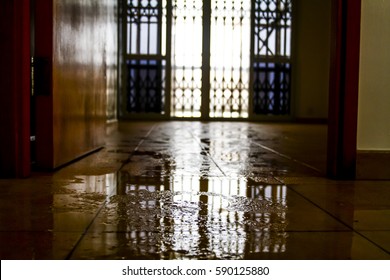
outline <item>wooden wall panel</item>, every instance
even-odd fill
[[[117,33],[116,12],[116,3],[108,0],[72,0],[66,1],[52,0],[52,8],[37,8],[37,18],[46,18],[47,24],[52,30],[47,30],[42,26],[36,28],[36,54],[42,51],[41,56],[50,56],[51,77],[47,77],[51,84],[51,91],[49,96],[37,96],[37,167],[47,169],[56,168],[98,148],[104,145],[105,132],[107,113],[107,61],[117,61],[116,52],[107,52],[108,40],[107,34]],[[36,0],[38,5],[43,2],[47,5],[51,1]],[[39,38],[40,33],[42,37],[46,34],[49,39]],[[39,40],[47,41],[39,47]],[[52,13],[45,16],[38,13]],[[110,41],[109,43],[116,45],[118,43]]]

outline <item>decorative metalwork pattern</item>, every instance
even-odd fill
[[[253,14],[254,12],[254,55],[271,56],[271,57],[275,56],[290,57],[291,35],[292,11],[292,0],[255,0]]]
[[[143,112],[150,113],[148,112],[161,113],[164,107],[164,76],[164,61],[154,60],[129,60],[127,63],[128,82],[127,87],[128,91],[127,110],[129,112]]]
[[[164,114],[165,109],[169,109],[172,117],[200,117],[204,114],[212,118],[247,118],[249,114],[249,98],[253,101],[253,113],[263,115],[286,115],[290,113],[291,47],[292,0],[214,0],[210,1],[194,0],[174,0],[170,1],[144,0],[129,0],[124,2],[126,49],[127,92],[126,90],[127,112],[145,113],[149,112]],[[164,73],[166,65],[168,72]]]
[[[290,112],[290,94],[291,72],[290,63],[255,63],[254,68],[254,112],[257,114],[264,114],[262,115],[272,114],[276,115],[287,114]]]
[[[160,114],[164,113],[165,85],[164,77],[165,73],[166,58],[163,52],[166,39],[166,33],[165,29],[166,21],[166,1],[148,0],[129,0],[124,3],[124,9],[126,16],[126,53],[125,57],[127,74],[126,89],[127,112],[132,113],[156,113]]]
[[[211,2],[211,29],[210,88],[210,117],[237,118],[241,117],[245,118],[248,117],[249,81],[250,57],[250,1],[233,0],[229,1],[221,0],[216,0]]]
[[[171,42],[172,54],[172,64],[171,115],[177,117],[200,117],[201,115],[202,63],[202,47],[203,37],[202,33],[203,15],[203,0],[172,0],[172,38]]]
[[[127,54],[159,54],[161,47],[161,15],[162,11],[161,1],[153,0],[145,1],[147,0],[129,0],[126,8],[127,16]]]
[[[253,98],[253,110],[255,114],[286,115],[290,113],[290,100],[291,66],[290,62],[291,52],[291,37],[292,15],[292,0],[253,0],[254,23],[253,70],[254,77],[253,86],[254,93]]]

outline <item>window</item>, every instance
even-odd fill
[[[199,0],[129,0],[124,3],[123,12],[125,43],[124,68],[125,86],[124,95],[126,102],[124,115],[139,114],[153,114],[167,117],[212,118],[250,118],[256,115],[290,115],[292,0],[254,0],[250,1],[228,0],[203,1]]]

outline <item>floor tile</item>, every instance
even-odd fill
[[[350,227],[359,230],[390,230],[390,182],[373,181],[371,182],[357,181],[355,182],[337,182],[326,184],[308,184],[288,185],[294,190],[338,219],[342,221]]]
[[[48,260],[53,259],[58,260],[65,259],[74,247],[82,234],[81,232],[60,232],[42,231],[44,232],[36,231],[20,231],[16,232],[0,232],[0,259],[5,260],[30,260],[34,259],[41,260]]]
[[[248,258],[255,259],[283,259],[320,260],[386,260],[390,259],[390,255],[369,241],[353,232],[288,232],[288,237],[283,252],[275,253],[254,252],[249,255]]]
[[[389,253],[390,253],[390,231],[360,231],[359,233],[361,234],[385,250]]]
[[[132,232],[128,233],[116,232],[114,233],[92,233],[87,235],[72,255],[72,259],[271,259],[294,259],[311,260],[315,259],[322,260],[375,260],[390,259],[390,255],[362,237],[351,232],[291,232],[281,235],[260,232],[249,239],[244,236],[209,239],[207,244],[198,243],[194,240],[184,238],[176,239],[172,237],[175,241],[171,246],[167,246],[160,240],[160,236],[153,232]],[[200,249],[200,245],[206,245]]]
[[[0,258],[5,259],[131,259],[389,259],[390,181],[336,181],[325,178],[326,148],[326,125],[277,124],[238,122],[202,122],[174,121],[169,122],[120,122],[107,138],[105,147],[54,172],[35,172],[31,178],[20,180],[0,180]]]

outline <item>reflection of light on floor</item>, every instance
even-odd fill
[[[286,235],[284,231],[287,224],[286,217],[286,186],[249,186],[245,179],[209,178],[204,180],[198,176],[174,176],[168,181],[157,184],[131,183],[126,184],[124,193],[112,196],[108,205],[112,224],[116,222],[121,229],[126,228],[128,245],[142,255],[158,254],[162,258],[214,258],[223,259],[227,258],[242,259],[246,253],[280,253],[286,250]],[[166,256],[166,251],[174,255]]]
[[[246,254],[261,253],[282,253],[287,250],[285,229],[287,224],[286,214],[287,208],[287,186],[271,185],[251,185],[243,178],[233,178],[217,177],[203,178],[199,176],[171,176],[168,180],[155,178],[133,177],[121,173],[96,176],[79,176],[71,188],[55,195],[53,212],[56,231],[65,226],[64,219],[73,220],[81,209],[95,211],[106,201],[104,224],[126,233],[118,242],[125,244],[126,248],[140,256],[166,258],[243,259]],[[83,185],[88,192],[78,192],[79,185]],[[126,178],[122,182],[119,178]]]

